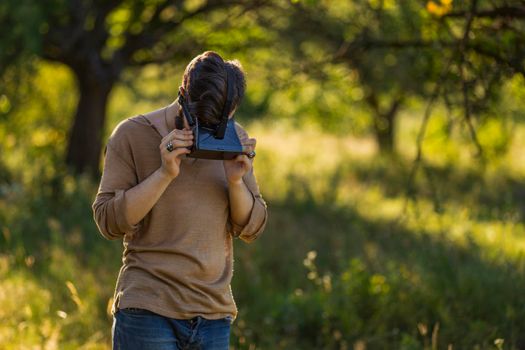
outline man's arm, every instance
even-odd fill
[[[254,198],[242,178],[240,181],[228,183],[229,189],[229,198],[230,202],[231,218],[234,224],[238,226],[244,227],[248,222],[253,208],[254,202]]]
[[[230,214],[228,220],[228,224],[227,231],[234,237],[239,238],[248,243],[254,241],[263,231],[266,225],[268,215],[266,202],[262,199],[254,173],[253,164],[253,159],[248,158],[246,154],[237,156],[234,160],[224,160],[224,166],[229,188]],[[243,151],[247,153],[255,149],[256,143],[256,138],[250,138],[240,124],[236,123],[236,130],[243,146]]]
[[[155,204],[172,180],[179,175],[181,161],[180,156],[190,152],[185,146],[192,145],[192,138],[191,131],[176,130],[164,137],[159,147],[162,161],[162,166],[140,183],[137,182],[126,135],[117,128],[116,139],[111,139],[107,146],[102,177],[98,192],[92,207],[95,221],[100,231],[106,238],[111,240],[120,238],[127,233],[131,234],[137,231],[139,227],[139,223],[147,214]],[[166,151],[166,143],[172,141],[176,148],[171,152]],[[118,149],[112,147],[113,142]]]
[[[234,237],[239,238],[245,242],[250,243],[260,236],[266,227],[268,215],[267,204],[260,193],[252,167],[250,171],[242,177],[242,183],[237,183],[230,187],[229,191],[230,205],[230,216],[228,220],[228,232]]]
[[[126,191],[127,200],[125,203],[124,209],[129,222],[133,225],[138,224],[152,208],[158,200],[172,180],[172,178],[163,171],[162,168],[159,168],[147,178],[136,186]]]

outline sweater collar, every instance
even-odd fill
[[[180,118],[178,111],[178,106],[170,105],[163,108],[161,108],[145,115],[141,114],[138,117],[140,118],[131,118],[135,121],[148,125],[154,129],[161,138],[164,138],[167,134],[175,129],[176,125],[176,119]]]

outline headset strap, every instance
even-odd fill
[[[181,106],[183,110],[183,115],[186,119],[191,128],[192,127],[196,124],[195,123],[194,119],[192,116],[186,103],[186,99],[185,99],[183,94],[182,93],[182,88],[183,87],[179,88],[178,97],[178,102]]]
[[[233,101],[234,87],[232,73],[230,73],[227,64],[225,67],[227,75],[227,99],[225,104],[223,108],[222,115],[220,123],[217,128],[215,135],[215,137],[219,139],[223,139],[225,134],[226,126],[227,126],[229,113],[231,112],[231,106]]]

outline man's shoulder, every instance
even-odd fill
[[[125,119],[120,121],[113,129],[108,139],[111,140],[126,139],[130,137],[134,138],[144,134],[144,126],[149,126],[142,113]]]
[[[135,115],[137,116],[130,117],[120,121],[113,129],[111,133],[110,138],[121,136],[130,133],[134,132],[140,129],[142,124],[144,124],[142,115]]]
[[[122,150],[123,148],[126,149],[132,144],[136,141],[146,136],[146,134],[144,131],[144,125],[148,125],[143,119],[142,115],[137,115],[125,119],[120,121],[113,129],[106,143],[114,148]]]

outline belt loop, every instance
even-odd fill
[[[190,319],[190,323],[193,327],[195,324],[195,326],[199,324],[201,320],[201,317],[200,316],[196,316]]]
[[[191,332],[191,333],[189,341],[190,344],[195,342],[198,340],[196,339],[199,326],[203,319],[201,316],[197,316],[191,319],[190,318]]]

